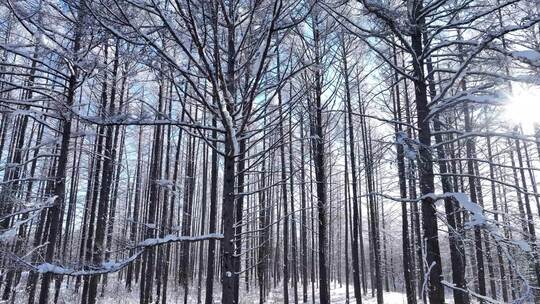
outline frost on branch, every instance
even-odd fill
[[[470,220],[464,224],[466,228],[471,229],[475,227],[484,228],[496,242],[504,242],[516,246],[525,252],[531,252],[531,246],[526,241],[520,240],[508,240],[504,237],[496,226],[490,223],[490,221],[484,214],[484,210],[481,206],[474,202],[472,202],[467,194],[458,192],[449,192],[441,194],[430,194],[422,196],[431,198],[435,201],[442,200],[446,198],[453,198],[459,205],[462,208],[469,212],[471,216]]]
[[[136,252],[126,259],[119,261],[107,261],[98,266],[88,266],[81,269],[69,268],[49,263],[38,264],[37,266],[21,261],[26,267],[34,270],[40,273],[52,273],[60,275],[79,276],[85,276],[117,272],[127,266],[141,256],[145,249],[152,247],[169,243],[182,242],[193,242],[209,240],[221,240],[224,235],[217,233],[206,234],[208,235],[194,236],[182,236],[168,235],[162,238],[152,238],[146,239],[140,242],[131,249],[136,249]]]

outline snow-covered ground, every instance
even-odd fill
[[[346,302],[346,290],[345,286],[339,287],[340,286],[334,287],[332,283],[331,292],[331,303],[341,304]],[[384,304],[402,304],[406,303],[406,298],[404,294],[395,292],[384,293]],[[279,303],[283,303],[283,294],[281,289],[271,292],[267,303],[273,303],[277,304]],[[367,304],[374,304],[377,302],[376,299],[371,297],[371,291],[369,290],[368,294],[363,297],[362,303]],[[349,303],[354,303],[354,291],[352,286],[349,286],[349,292],[350,298]],[[289,302],[294,303],[292,289],[289,295]],[[311,291],[309,290],[308,303],[312,303]],[[318,303],[318,294],[316,294],[316,303]],[[301,295],[299,295],[300,299],[299,300],[301,303]],[[254,303],[252,302],[242,302],[245,303]]]
[[[115,281],[110,281],[103,296],[97,299],[99,304],[134,304],[139,303],[139,290],[135,287],[130,293],[126,290],[123,283]],[[341,304],[346,302],[346,289],[344,284],[341,288],[338,284],[331,283],[331,303]],[[255,304],[259,303],[259,295],[258,290],[252,289],[248,294],[241,288],[240,304]],[[384,304],[406,304],[406,299],[404,294],[395,292],[384,293]],[[80,295],[73,292],[72,288],[64,288],[59,298],[59,303],[77,303]],[[266,304],[278,304],[283,303],[283,290],[281,286],[270,291]],[[170,287],[169,289],[167,302],[172,304],[183,303],[183,292]],[[189,294],[188,303],[197,303],[197,288],[191,288]],[[368,290],[368,294],[363,297],[363,304],[376,304],[376,299],[371,296],[371,290]],[[214,292],[215,296],[214,304],[220,303],[220,292],[219,284]],[[354,302],[354,294],[353,287],[349,286],[350,303]],[[294,303],[294,293],[291,285],[290,287],[289,298],[290,303]],[[308,289],[308,303],[312,303],[311,285]],[[302,287],[299,285],[299,302],[302,303],[301,294]],[[315,303],[318,303],[318,291],[315,289]],[[201,295],[202,299],[204,303],[204,286]]]

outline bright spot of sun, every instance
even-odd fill
[[[513,92],[509,97],[509,101],[505,106],[504,115],[507,120],[514,124],[521,124],[521,125],[526,133],[530,133],[534,132],[535,124],[540,124],[540,87],[534,86],[517,85],[513,87]]]

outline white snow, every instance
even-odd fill
[[[115,269],[121,265],[121,263],[118,263],[114,261],[107,261],[102,264],[102,265],[105,269],[109,269],[110,270]]]
[[[489,222],[488,218],[484,215],[484,211],[482,207],[474,202],[472,202],[467,194],[456,192],[448,192],[441,194],[436,194],[432,193],[424,195],[423,197],[430,197],[436,201],[441,200],[445,198],[452,197],[458,202],[459,206],[466,210],[470,213],[471,217],[469,222],[465,223],[465,228],[470,229],[476,227],[480,227],[486,230],[496,242],[503,242],[511,244],[518,247],[520,249],[525,252],[531,252],[531,246],[526,240],[518,240],[506,239],[500,232],[497,226]]]
[[[403,146],[404,154],[405,157],[410,160],[416,160],[417,152],[413,145],[411,143],[411,139],[408,138],[407,133],[406,133],[402,131],[398,131],[397,134],[396,143]]]
[[[143,247],[154,246],[158,245],[172,242],[187,241],[198,241],[216,239],[222,239],[224,235],[217,233],[208,234],[199,236],[179,236],[171,234],[166,236],[162,238],[150,238],[142,241],[137,244],[137,247]]]
[[[158,179],[160,180],[156,180],[157,185],[161,187],[164,187],[169,188],[173,186],[174,186],[174,181],[166,179]]]
[[[234,120],[227,108],[225,96],[229,96],[229,99],[232,100],[232,95],[225,89],[224,93],[219,90],[218,91],[219,96],[218,101],[219,109],[222,114],[223,118],[222,122],[225,128],[228,132],[232,145],[232,150],[231,152],[234,157],[239,153],[239,145],[237,136],[236,132],[236,128]]]
[[[483,213],[483,209],[477,204],[471,201],[468,195],[463,193],[453,192],[455,193],[449,193],[447,194],[453,196],[461,207],[465,209],[471,213],[471,220],[467,223],[465,225],[470,227],[475,226],[479,226],[486,225],[487,221]]]
[[[332,304],[343,304],[347,303],[346,293],[346,289],[345,285],[339,286],[339,283],[331,282],[330,299]],[[385,304],[403,304],[407,303],[406,296],[405,294],[396,292],[385,292],[383,296]],[[277,288],[270,292],[267,303],[283,303],[283,288]],[[362,304],[373,304],[377,303],[377,299],[371,296],[371,289],[368,289],[368,293],[362,295]],[[354,288],[351,284],[349,287],[349,303],[355,303]],[[289,295],[289,301],[294,303],[294,292],[292,289],[292,283],[291,281]],[[308,303],[312,303],[311,285],[308,288]],[[315,303],[319,303],[319,294],[317,288],[315,291]],[[302,298],[301,293],[302,287],[299,285],[299,302],[302,302]],[[240,303],[253,303],[251,302],[245,301]]]
[[[12,241],[17,235],[18,226],[19,226],[17,222],[16,224],[17,228],[14,227],[6,230],[0,233],[0,243],[7,242],[5,243]],[[27,222],[26,220],[25,222]]]
[[[464,225],[468,228],[471,228],[475,226],[484,226],[487,224],[487,220],[483,213],[483,209],[479,205],[474,202],[472,202],[467,194],[458,192],[445,192],[447,193],[437,194],[432,193],[422,196],[422,198],[429,197],[436,201],[451,197],[453,197],[458,203],[460,207],[468,211],[471,215],[471,220]]]
[[[512,56],[513,56],[520,59],[524,59],[534,63],[540,63],[540,52],[532,49],[526,49],[528,50],[524,50],[516,51],[512,52]]]
[[[526,241],[522,240],[513,240],[512,243],[516,245],[522,250],[526,252],[531,252],[531,247]]]
[[[19,228],[27,223],[31,221],[35,218],[40,215],[42,210],[53,206],[58,196],[52,196],[46,200],[46,203],[42,206],[33,210],[28,210],[28,213],[32,213],[30,216],[25,219],[19,220],[14,222],[9,229],[4,230],[0,232],[0,244],[5,242],[5,243],[9,242],[13,240],[17,237]],[[23,210],[17,214],[27,213]]]
[[[48,263],[45,263],[38,265],[36,268],[39,273],[49,273],[49,272],[57,274],[65,274],[70,272],[70,271],[62,267]]]
[[[89,270],[81,269],[73,269],[65,268],[61,266],[48,263],[44,263],[33,267],[40,273],[51,273],[69,275],[91,275],[109,273],[118,271],[125,267],[139,257],[144,252],[143,248],[124,260],[116,261],[107,261],[101,264],[100,267],[93,267]],[[188,241],[190,242],[223,238],[223,235],[217,233],[208,234],[199,236],[182,236],[168,235],[163,238],[152,238],[142,241],[137,244],[136,248],[141,248],[159,245],[171,242]]]

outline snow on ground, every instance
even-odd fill
[[[98,298],[98,304],[134,304],[139,303],[139,292],[137,284],[130,293],[125,288],[125,283],[112,280],[110,280],[102,297]],[[72,284],[69,286],[63,286],[58,303],[63,304],[79,302],[80,294],[75,293]],[[345,285],[339,286],[339,284],[331,283],[331,303],[340,304],[346,303],[346,290]],[[239,304],[255,304],[259,303],[259,293],[258,289],[251,289],[247,294],[242,287]],[[393,292],[384,293],[384,304],[406,304],[406,298],[403,293]],[[176,288],[169,286],[167,303],[176,304],[183,304],[183,292],[181,288]],[[278,304],[283,303],[283,290],[281,286],[270,291],[266,303],[271,304]],[[188,299],[188,303],[197,303],[197,288],[192,287],[189,292]],[[376,304],[376,299],[371,296],[371,289],[368,289],[368,294],[363,296],[363,304]],[[214,291],[214,303],[221,303],[220,299],[221,293],[218,283]],[[291,283],[289,294],[289,302],[294,304],[294,291]],[[350,303],[354,303],[354,291],[352,286],[349,286]],[[24,301],[26,297],[19,293],[17,304],[26,302]],[[312,303],[311,285],[308,289],[308,303]],[[302,303],[302,287],[298,285],[299,298],[299,302]],[[318,290],[315,290],[315,303],[319,303],[318,298]],[[204,286],[200,293],[204,303]],[[52,288],[50,292],[54,293]]]
[[[346,303],[346,289],[344,285],[341,287],[337,286],[333,287],[333,283],[330,291],[331,297],[331,303],[340,304]],[[384,304],[406,304],[406,298],[404,294],[395,292],[388,292],[384,294]],[[270,292],[269,298],[267,302],[269,304],[274,304],[283,303],[283,294],[282,289],[277,289]],[[363,299],[362,304],[373,304],[377,303],[376,298],[371,297],[371,290],[369,290],[367,295],[365,295],[361,298]],[[352,286],[349,286],[349,292],[350,298],[349,303],[354,303],[354,291]],[[289,293],[289,302],[294,303],[294,298],[293,289]],[[311,291],[309,291],[308,299],[308,303],[312,303],[312,298]],[[318,303],[318,294],[316,289],[316,303]],[[299,294],[299,302],[302,302],[301,294]],[[259,303],[257,302],[241,302],[244,303]],[[299,292],[301,292],[301,288],[299,288]]]

